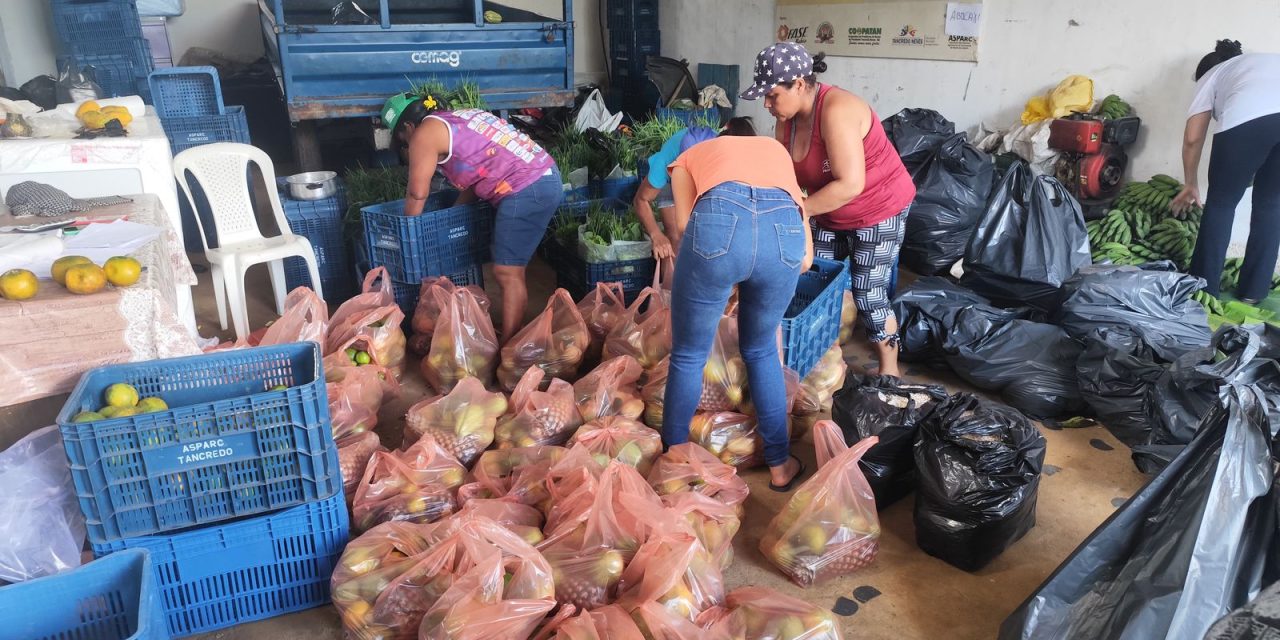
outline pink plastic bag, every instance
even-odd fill
[[[467,479],[467,470],[428,436],[421,439],[404,452],[376,452],[368,465],[353,500],[353,528],[357,531],[365,531],[383,522],[398,521],[429,523],[440,519],[454,512],[457,507],[455,495],[457,490]]]
[[[417,304],[411,320],[411,327],[414,333],[424,335],[429,337],[435,332],[436,322],[443,308],[440,303],[441,299],[435,297],[432,293],[438,290],[450,295],[455,291],[468,291],[475,297],[482,311],[488,316],[490,305],[490,301],[484,290],[478,286],[470,285],[463,287],[456,287],[448,277],[427,277],[422,280]]]
[[[452,518],[428,525],[392,522],[379,525],[348,544],[334,571],[331,582],[333,603],[341,616],[347,637],[362,640],[409,640],[417,637],[424,616],[458,580],[495,553],[500,553],[504,570],[503,598],[507,600],[551,600],[554,590],[550,565],[535,549],[498,523],[479,517],[470,519]]]
[[[549,509],[550,494],[548,488],[548,480],[552,467],[565,457],[569,450],[558,446],[536,446],[485,451],[480,457],[473,469],[476,481],[476,489],[468,492],[469,497],[508,498],[522,504],[537,507],[544,512]]]
[[[709,553],[717,566],[725,571],[731,564],[734,558],[733,538],[740,529],[742,510],[698,493],[684,492],[662,496],[662,501],[669,511],[684,518],[685,523]]]
[[[495,431],[495,440],[499,448],[526,447],[563,444],[582,423],[574,405],[574,390],[570,384],[560,379],[551,380],[545,391],[539,391],[546,373],[541,368],[533,367],[526,371],[512,393],[508,413],[500,419]]]
[[[846,447],[840,427],[830,421],[821,421],[813,428],[819,468],[816,473],[797,489],[786,506],[769,524],[760,545],[761,552],[802,588],[821,580],[852,573],[870,565],[877,555],[880,526],[873,494],[858,464],[864,453],[879,441],[875,436],[858,441],[853,447]]]
[[[724,580],[719,567],[698,539],[686,533],[664,533],[650,537],[640,548],[625,569],[619,582],[619,603],[625,607],[634,607],[644,603],[655,603],[676,616],[692,622],[705,610],[723,604],[725,600]]]
[[[501,351],[502,361],[498,371],[498,380],[508,392],[512,391],[526,371],[532,367],[541,368],[549,378],[574,379],[590,342],[587,326],[568,292],[558,288],[548,301],[544,311],[505,345]]]
[[[837,623],[830,612],[818,606],[764,587],[745,587],[730,592],[727,597],[728,612],[712,610],[702,620],[709,624],[709,638],[750,639],[764,638],[798,640],[843,640],[843,636]]]
[[[424,379],[439,393],[448,393],[463,378],[474,377],[487,387],[492,385],[499,347],[495,330],[488,312],[483,309],[475,295],[467,289],[457,289],[448,293],[442,287],[435,287],[428,293],[436,298],[441,310],[426,358],[422,360],[421,369]]]
[[[328,396],[332,430],[335,438],[371,431],[378,423],[378,414],[386,398],[396,396],[399,391],[399,382],[385,368],[373,365],[363,366],[345,366],[329,368],[325,371],[327,381],[326,390]]]
[[[308,287],[297,287],[286,296],[283,315],[266,329],[259,342],[259,346],[276,345],[309,341],[324,344],[328,332],[329,316],[327,304]]]
[[[665,403],[665,394],[669,369],[669,357],[665,357],[656,365],[647,371],[646,383],[641,388],[641,398],[645,406],[643,417],[644,424],[660,431],[663,427]]]
[[[706,449],[692,442],[672,446],[666,453],[658,457],[647,478],[658,494],[663,496],[687,492],[694,492],[719,501],[739,511],[749,494],[747,483],[738,476],[736,468],[722,462]]]
[[[504,526],[531,545],[538,545],[545,537],[541,530],[544,519],[542,515],[536,508],[506,498],[502,499],[473,499],[466,502],[454,517],[459,518],[486,518]]]
[[[365,278],[364,292],[343,303],[334,314],[330,322],[329,335],[325,342],[326,367],[340,365],[343,355],[349,360],[354,357],[353,351],[366,353],[373,364],[383,365],[399,377],[403,372],[407,340],[400,326],[405,316],[395,301],[391,281],[384,268],[380,267],[369,272]]]
[[[622,319],[606,339],[602,357],[607,360],[623,355],[631,355],[647,370],[655,366],[671,352],[671,322],[668,294],[650,286],[641,291]]]
[[[649,601],[640,604],[632,610],[632,617],[645,638],[651,640],[704,640],[709,637],[706,631],[694,623],[684,618],[677,612],[656,602]]]
[[[494,640],[500,638],[527,638],[535,629],[541,620],[557,604],[551,599],[514,599],[508,594],[510,590],[504,582],[504,565],[501,553],[495,549],[465,574],[456,578],[453,583],[424,615],[418,636],[420,640]]]
[[[847,367],[841,347],[836,343],[825,353],[817,364],[800,383],[800,392],[792,409],[792,414],[803,416],[831,411],[834,393],[842,388],[847,371]]]
[[[633,419],[640,419],[644,411],[644,403],[640,396],[637,383],[644,370],[633,357],[624,355],[605,361],[588,374],[573,384],[574,400],[583,423],[607,416],[621,416]]]
[[[330,320],[330,327],[344,322],[348,320],[350,316],[360,314],[378,308],[396,304],[394,293],[393,283],[384,267],[378,267],[367,272],[363,281],[362,292],[344,302],[334,313]]]
[[[715,339],[703,373],[702,395],[697,410],[714,412],[729,411],[738,411],[749,391],[746,366],[742,359],[738,345],[738,331],[737,318],[733,316],[723,316],[720,321]]]
[[[634,468],[642,475],[648,474],[654,460],[661,452],[662,448],[661,434],[633,419],[620,416],[607,416],[583,425],[570,440],[570,445],[583,446],[590,452],[597,463],[605,467],[612,459]]]
[[[367,467],[375,452],[387,451],[382,445],[377,434],[371,431],[366,431],[361,433],[353,434],[337,440],[336,444],[343,481],[345,497],[349,507],[353,499],[356,491],[363,478]]]
[[[554,640],[646,640],[630,614],[620,606],[608,605],[594,610],[581,612],[559,624],[555,629]]]
[[[482,384],[474,378],[465,378],[446,396],[423,400],[409,409],[406,417],[404,442],[409,443],[415,442],[424,435],[430,434],[436,442],[465,466],[470,467],[485,449],[493,442],[496,420],[507,410],[507,401],[504,394],[486,391]]]
[[[741,414],[726,412],[717,413],[697,413],[690,422],[689,440],[708,450],[723,463],[741,470],[749,469],[764,465],[763,448],[763,441],[758,432],[756,418]]]
[[[587,326],[590,336],[590,342],[584,362],[595,363],[600,361],[606,336],[618,325],[626,311],[625,296],[621,283],[615,282],[601,282],[578,303],[577,307]]]

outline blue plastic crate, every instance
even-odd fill
[[[349,538],[349,519],[342,491],[329,498],[271,514],[170,535],[132,538],[94,547],[94,554],[108,559],[127,549],[146,549],[151,553],[154,579],[161,596],[169,631],[175,638],[319,606],[330,601],[329,585],[332,573]]]
[[[556,273],[558,286],[567,290],[574,298],[579,298],[595,288],[599,282],[617,282],[621,284],[626,297],[629,302],[643,289],[652,284],[657,261],[651,258],[603,263],[588,263],[579,256],[576,247],[564,247],[555,239],[553,230],[549,229],[542,245],[541,256]],[[619,200],[590,200],[563,205],[557,215],[568,214],[585,219],[589,208],[598,203],[613,211],[626,211],[630,203]]]
[[[83,374],[57,418],[90,540],[95,543],[174,530],[274,510],[328,497],[341,490],[319,347],[316,343],[298,343],[212,353],[180,358],[99,367]],[[159,397],[171,407],[167,411],[74,424],[74,415],[102,407],[104,391],[114,382],[134,385],[141,397]]]
[[[331,301],[345,300],[353,291],[355,284],[351,279],[353,261],[344,232],[344,218],[347,206],[345,187],[339,180],[337,193],[332,197],[320,200],[296,200],[289,198],[286,180],[278,179],[279,195],[283,211],[293,233],[307,238],[315,251],[318,271],[322,281],[325,298]],[[304,259],[293,257],[285,259],[285,276],[288,291],[300,286],[314,288]]]
[[[645,65],[645,60],[623,59],[615,59],[611,61],[611,67],[613,75],[612,81],[618,85],[635,86],[645,82],[648,77]]]
[[[217,68],[209,66],[193,66],[191,67],[176,67],[156,70],[151,73],[148,79],[157,113],[161,118],[182,117],[196,117],[226,114]]]
[[[844,292],[851,286],[849,264],[817,258],[811,270],[800,275],[795,294],[784,316],[782,326],[785,364],[804,378],[838,339]]]
[[[370,265],[385,266],[393,279],[400,282],[418,282],[424,277],[462,271],[489,260],[494,221],[493,207],[482,201],[467,205],[447,206],[456,196],[456,192],[436,193],[428,200],[426,212],[419,216],[404,216],[404,200],[363,207],[362,212],[366,251]]]
[[[639,187],[639,178],[632,176],[615,178],[592,182],[589,186],[593,199],[614,200],[629,204],[633,199]]]
[[[195,117],[169,118],[161,118],[161,122],[170,141],[171,148],[174,155],[193,147],[218,142],[233,142],[250,144],[250,137],[246,115],[243,106],[228,106],[225,115],[215,115]]]
[[[656,110],[656,117],[676,119],[684,123],[687,127],[698,126],[704,121],[709,122],[717,129],[721,123],[721,115],[718,109],[711,108],[703,109],[672,109],[659,106]]]
[[[77,48],[94,46],[99,43],[117,40],[143,38],[141,22],[135,0],[51,0],[50,5],[55,29],[61,41],[74,53],[78,53]]]
[[[3,637],[24,640],[166,640],[170,637],[165,620],[165,613],[154,575],[151,554],[143,548],[124,552],[91,562],[77,569],[0,588],[0,620],[4,621]]]
[[[611,59],[637,59],[642,61],[648,56],[661,55],[661,32],[657,30],[621,30],[609,32],[609,52]]]
[[[658,7],[658,0],[610,0],[607,4],[607,25],[610,30],[659,30]]]

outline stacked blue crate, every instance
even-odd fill
[[[347,207],[345,187],[340,182],[336,195],[320,200],[295,200],[289,196],[287,184],[283,178],[278,180],[279,196],[283,211],[292,232],[309,240],[316,255],[324,298],[335,305],[354,295],[357,284],[353,278],[352,266],[354,262],[344,232],[344,218]],[[285,259],[285,278],[288,291],[300,286],[314,287],[304,260],[298,256]]]
[[[611,90],[614,105],[635,116],[650,109],[653,102],[647,96],[651,92],[645,69],[645,63],[648,56],[660,54],[661,42],[658,20],[658,0],[608,0],[606,7],[609,36],[609,61],[612,81]]]
[[[153,67],[149,46],[144,37],[135,0],[51,0],[50,4],[54,26],[62,46],[65,64],[73,63],[82,70],[92,68],[95,78],[107,97],[139,95],[150,103],[150,91],[147,78]]]
[[[83,375],[57,419],[94,556],[101,558],[136,548],[149,551],[154,584],[170,636],[181,637],[328,603],[330,576],[349,538],[349,523],[336,447],[332,437],[326,385],[319,345],[310,342],[217,352],[189,357],[100,367]],[[141,396],[161,398],[169,408],[156,412],[87,421],[75,419],[83,412],[101,408],[106,388],[119,382],[133,385]]]

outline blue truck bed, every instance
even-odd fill
[[[571,105],[574,95],[572,0],[563,0],[563,21],[481,0],[360,0],[360,5],[377,24],[332,24],[329,10],[338,0],[259,0],[260,16],[268,54],[280,80],[290,117],[294,121],[375,116],[388,96],[409,89],[410,83],[436,79],[449,86],[464,81],[476,82],[491,110]],[[483,18],[484,11],[497,11],[504,20],[490,25]]]

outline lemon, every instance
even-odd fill
[[[51,273],[54,280],[59,284],[65,286],[66,280],[65,274],[70,267],[82,264],[93,264],[89,258],[82,256],[64,256],[55,260],[51,267]]]
[[[489,10],[484,12],[483,16],[486,23],[493,24],[499,24],[503,21],[503,17],[496,11]]]
[[[169,407],[163,400],[157,397],[147,397],[138,401],[137,408],[141,413],[153,413],[167,410]]]
[[[81,411],[72,418],[72,423],[84,423],[96,421],[104,419],[106,417],[100,413],[91,411]]]
[[[107,281],[118,287],[125,287],[135,284],[141,276],[141,265],[135,258],[120,256],[109,258],[104,264],[103,268]]]
[[[130,407],[131,408],[137,406],[139,402],[139,395],[137,390],[133,386],[123,383],[117,383],[108,387],[104,394],[104,399],[108,406],[120,408]]]
[[[35,296],[38,290],[38,281],[35,275],[31,271],[23,269],[14,269],[4,273],[0,278],[0,295],[7,299],[17,301],[30,299]]]
[[[118,409],[113,417],[117,418],[134,416],[143,413],[136,407],[126,407]]]
[[[117,412],[121,410],[121,408],[108,405],[100,409],[97,413],[105,418],[112,418],[116,417]]]

